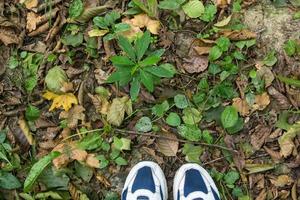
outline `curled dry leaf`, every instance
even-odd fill
[[[271,96],[271,97],[275,99],[276,102],[279,109],[281,109],[285,110],[290,108],[291,104],[289,102],[288,98],[284,95],[282,94],[273,87],[272,86],[268,88],[268,92]]]
[[[223,27],[229,24],[230,20],[231,22],[232,15],[229,15],[229,16],[218,22],[214,24],[214,26],[219,27]]]
[[[202,72],[206,70],[208,66],[208,57],[206,56],[196,56],[189,59],[185,59],[185,63],[183,64],[183,68],[189,73],[198,73]]]
[[[29,12],[28,14],[27,12],[27,22],[26,27],[29,32],[33,32],[31,31],[36,30],[37,26],[37,24],[41,22],[41,17],[33,12]]]
[[[30,131],[30,130],[27,123],[24,119],[25,118],[20,118],[18,121],[19,128],[23,131],[22,132],[26,138],[29,144],[32,145],[35,143],[34,140],[34,139],[31,132]]]
[[[111,184],[109,180],[102,174],[98,173],[96,176],[97,180],[99,180],[101,184],[102,183],[104,186],[104,187],[109,188],[111,187]]]
[[[49,111],[51,111],[56,108],[62,108],[66,111],[67,111],[71,108],[73,104],[77,105],[78,103],[78,101],[75,95],[71,93],[59,94],[61,95],[57,94],[53,93],[54,92],[47,91],[44,95],[43,93],[43,97],[48,100],[53,100],[53,102],[50,108],[49,107]]]
[[[68,128],[73,129],[77,127],[78,123],[79,120],[84,121],[85,117],[83,111],[85,111],[84,107],[83,107],[79,105],[76,105],[68,111],[64,111],[60,113],[59,118],[61,119],[65,119],[67,120],[67,124]]]
[[[162,135],[163,136],[171,138],[174,138],[174,140],[159,138],[158,137],[157,143],[158,151],[162,153],[166,156],[176,156],[178,150],[179,142],[175,140],[177,139],[176,135],[173,134],[168,132],[163,132]]]
[[[271,182],[274,186],[279,187],[285,187],[283,186],[291,185],[294,181],[290,176],[286,175],[281,175],[279,176],[275,179],[270,179]]]
[[[234,98],[233,101],[232,106],[235,107],[242,117],[243,116],[248,116],[250,113],[250,108],[246,100],[244,99],[238,98]]]
[[[253,106],[253,109],[256,110],[264,110],[270,103],[270,99],[269,95],[265,92],[264,93],[260,95],[256,95],[255,98],[255,102]]]
[[[230,40],[237,41],[244,40],[255,39],[257,37],[256,33],[255,33],[251,31],[246,29],[238,30],[234,30],[222,29],[224,30],[220,30],[220,34],[225,37],[229,38]]]
[[[100,113],[106,115],[108,112],[109,106],[110,106],[109,102],[106,98],[102,97],[99,95],[93,95],[89,93],[88,96],[91,98],[92,102],[96,109],[98,113]]]
[[[95,77],[97,81],[98,84],[100,85],[104,84],[109,76],[108,73],[99,68],[94,70]]]
[[[258,125],[255,129],[254,133],[251,136],[251,142],[250,140],[252,147],[253,145],[254,150],[258,150],[264,145],[265,141],[271,133],[271,128],[267,127],[263,125]]]

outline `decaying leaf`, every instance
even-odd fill
[[[97,180],[101,181],[99,182],[101,183],[107,188],[111,187],[111,184],[109,180],[102,174],[98,173],[96,176]]]
[[[88,32],[89,37],[99,37],[103,36],[109,32],[109,30],[103,30],[97,29],[93,29]]]
[[[231,22],[232,15],[229,15],[229,16],[218,22],[214,24],[214,26],[219,27],[223,27],[229,24],[230,20]]]
[[[18,124],[23,133],[27,140],[30,145],[33,145],[35,142],[31,132],[30,131],[30,130],[27,123],[24,119],[25,118],[21,118],[18,120]]]
[[[65,119],[67,120],[67,124],[68,128],[73,129],[77,127],[78,123],[79,120],[84,121],[85,117],[84,113],[82,112],[86,110],[81,106],[79,105],[76,105],[73,107],[68,111],[64,111],[60,113],[59,118],[61,119]]]
[[[107,117],[107,121],[111,124],[116,126],[120,126],[124,118],[125,114],[125,111],[129,116],[132,112],[132,105],[131,100],[127,97],[129,96],[125,96],[121,98],[117,98],[113,99],[112,103],[109,108],[108,110]]]
[[[231,0],[215,0],[216,5],[221,8],[227,7],[229,4],[230,6]]]
[[[160,22],[157,20],[152,20],[148,15],[144,14],[138,14],[140,15],[136,15],[131,19],[126,18],[122,19],[122,22],[125,23],[129,24],[131,28],[129,31],[125,31],[121,33],[121,34],[130,39],[131,39],[137,36],[137,34],[142,33],[141,29],[139,28],[143,28],[145,27],[153,34],[158,34],[160,27]]]
[[[208,57],[206,56],[196,56],[189,59],[185,59],[185,63],[183,64],[183,68],[189,73],[198,73],[202,72],[206,70],[208,66]]]
[[[99,160],[96,158],[95,154],[88,154],[85,162],[89,167],[95,168],[99,168],[100,164]]]
[[[158,151],[162,153],[166,156],[176,156],[178,150],[179,142],[175,140],[172,140],[160,138],[157,141],[157,143]],[[163,132],[162,134],[163,136],[176,139],[176,136],[174,134],[167,132]]]
[[[246,100],[244,99],[238,98],[234,98],[233,101],[232,106],[235,107],[242,117],[243,116],[248,116],[250,113],[250,108]]]
[[[197,46],[195,47],[194,48],[194,49],[197,53],[199,55],[208,55],[210,51],[211,47],[207,46]]]
[[[74,185],[71,182],[70,184],[69,182],[68,189],[73,200],[89,200],[88,196],[81,191]]]
[[[220,34],[224,36],[225,37],[229,38],[230,40],[237,41],[244,40],[255,39],[257,37],[256,33],[253,32],[247,29],[238,30],[234,30],[222,29],[224,30],[220,30]]]
[[[262,79],[265,81],[265,86],[266,88],[270,86],[272,83],[275,77],[274,76],[274,75],[269,67],[263,66],[261,68],[257,70],[257,75]]]
[[[281,109],[285,110],[290,108],[291,104],[289,102],[288,98],[284,95],[275,89],[274,87],[270,86],[268,89],[268,94],[271,95],[272,98],[274,98],[277,104],[279,109]]]
[[[265,92],[260,95],[256,95],[255,98],[255,102],[253,106],[253,109],[256,110],[264,110],[270,103],[270,99],[269,95]]]
[[[247,164],[245,165],[245,169],[249,170],[248,171],[248,174],[251,174],[258,173],[274,169],[276,165],[274,164]]]
[[[50,108],[49,107],[49,111],[51,111],[56,108],[62,108],[66,111],[67,111],[71,108],[73,104],[77,105],[78,103],[76,96],[74,94],[70,93],[61,94],[61,95],[53,93],[54,92],[47,91],[44,95],[43,93],[43,97],[48,100],[53,100],[53,102]]]
[[[281,175],[279,176],[275,179],[270,179],[271,182],[274,186],[279,187],[283,187],[287,185],[291,185],[294,181],[290,176],[286,175]]]
[[[38,3],[38,0],[26,0],[24,3],[26,8],[29,9],[31,9],[37,7]]]
[[[2,41],[6,46],[10,44],[18,44],[20,41],[19,37],[16,34],[12,29],[10,29],[2,27],[1,29],[0,27],[0,41]]]
[[[38,22],[39,24],[41,20],[41,17],[33,12],[29,12],[27,15],[27,22],[26,27],[29,32],[33,32],[31,31],[36,30]]]
[[[263,145],[268,136],[271,134],[271,130],[270,128],[263,125],[258,125],[255,129],[254,133],[251,136],[251,143],[252,145],[255,150],[259,150]]]
[[[101,69],[99,68],[94,70],[95,77],[97,81],[98,84],[100,85],[104,84],[109,76],[109,74]]]
[[[281,155],[285,157],[285,158],[292,154],[293,151],[295,147],[295,145],[293,141],[296,136],[299,135],[300,131],[300,121],[298,121],[298,122],[291,126],[291,128],[278,139],[278,142],[280,147],[280,151]]]
[[[264,148],[268,154],[269,154],[273,161],[274,159],[275,162],[279,162],[281,160],[282,156],[280,153],[280,152],[275,151],[265,146],[264,147]]]

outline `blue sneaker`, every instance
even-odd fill
[[[174,200],[220,200],[220,196],[217,188],[212,178],[207,171],[197,164],[185,164],[178,170],[175,176],[173,187],[173,194]]]
[[[127,177],[125,183],[122,193],[122,200],[167,200],[168,197],[166,180],[163,172],[159,165],[153,162],[147,161],[143,161],[134,166]]]

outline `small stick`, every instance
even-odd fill
[[[169,137],[161,135],[152,134],[152,132],[148,133],[139,133],[135,131],[124,130],[120,129],[113,129],[116,131],[122,134],[126,133],[134,135],[137,135],[147,137],[153,137],[163,139],[176,141],[184,143],[188,143],[200,145],[204,146],[217,148],[229,151],[235,153],[237,153],[237,151],[220,145],[215,144],[211,144],[200,142],[193,142],[182,139],[174,138]]]
[[[31,37],[36,36],[45,32],[49,29],[49,23],[48,22],[44,24],[35,30],[29,33],[29,34],[27,35]]]

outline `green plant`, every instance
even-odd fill
[[[108,41],[113,39],[116,38],[119,33],[122,32],[126,31],[130,29],[130,25],[129,25],[125,23],[116,23],[117,20],[120,19],[121,16],[119,12],[115,11],[112,11],[108,13],[103,17],[97,16],[93,18],[93,22],[96,27],[101,28],[99,37],[100,36],[105,35],[103,38],[104,41]]]
[[[173,77],[176,71],[173,65],[166,63],[158,66],[158,64],[164,51],[161,49],[147,54],[146,59],[144,57],[149,47],[151,39],[150,33],[147,30],[141,37],[137,39],[134,46],[125,37],[119,36],[118,43],[121,48],[125,53],[125,55],[112,56],[110,60],[116,68],[116,72],[115,72],[108,78],[107,82],[112,83],[116,82],[121,86],[126,86],[129,82],[131,86],[130,91],[130,95],[132,100],[136,100],[138,96],[140,89],[142,83],[149,92],[153,92],[155,84],[159,82],[160,78],[169,78]]]
[[[157,0],[132,0],[128,5],[128,7],[131,7],[123,14],[130,15],[138,14],[144,12],[148,15],[148,16],[156,18],[158,17],[158,5]]]
[[[298,55],[296,54],[300,55],[300,44],[298,44],[296,40],[288,40],[284,45],[284,49],[287,55],[291,57],[291,56]]]

